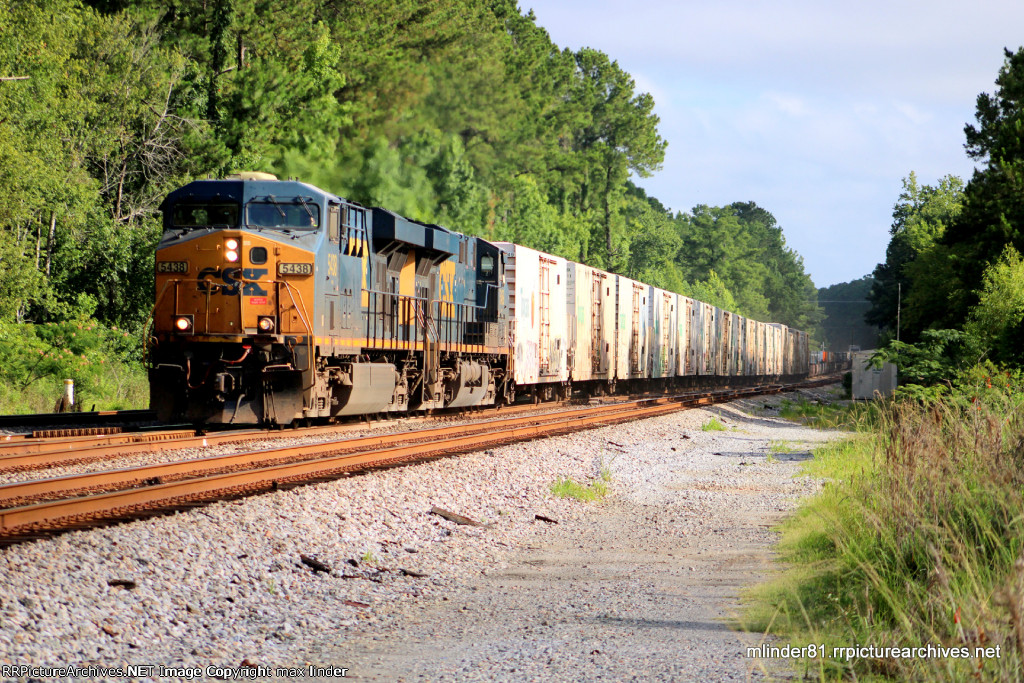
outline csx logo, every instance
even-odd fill
[[[217,293],[236,297],[239,293],[239,285],[242,284],[241,293],[248,296],[265,296],[268,292],[257,282],[253,282],[268,274],[268,268],[232,268],[208,267],[199,272],[199,291]],[[218,279],[222,280],[224,284],[213,282]]]

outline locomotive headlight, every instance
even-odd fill
[[[225,253],[224,255],[226,260],[233,263],[239,261],[239,252],[238,250],[240,245],[239,240],[233,238],[229,238],[224,241],[225,249]]]
[[[185,333],[193,332],[193,315],[182,315],[176,317],[174,320],[174,327],[178,332]]]
[[[272,316],[259,316],[257,323],[258,329],[263,333],[272,333],[276,327],[275,318]]]

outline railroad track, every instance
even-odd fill
[[[179,449],[198,448],[257,440],[269,440],[355,431],[365,428],[370,419],[365,416],[344,422],[312,427],[285,429],[248,428],[218,431],[210,433],[189,427],[171,428],[132,428],[129,432],[120,427],[59,427],[76,416],[97,416],[98,420],[145,421],[156,418],[151,410],[134,410],[97,413],[43,414],[23,416],[0,416],[0,425],[29,418],[36,426],[46,426],[27,434],[0,435],[0,474],[12,472],[81,464],[133,455]],[[468,416],[506,415],[552,409],[577,403],[570,400],[546,403],[438,411],[425,415],[394,414],[385,416],[384,421],[401,420],[407,423],[418,420],[464,419]],[[638,400],[656,395],[644,394],[627,397],[606,397],[611,401]]]
[[[107,411],[52,413],[13,415],[0,415],[0,428],[8,429],[12,428],[39,427],[44,429],[34,429],[32,436],[39,438],[63,436],[84,435],[91,430],[95,434],[105,431],[109,433],[118,428],[110,425],[130,424],[134,425],[156,421],[156,413],[150,410],[123,410],[121,411]],[[23,435],[13,435],[6,438],[18,438]]]
[[[468,425],[451,426],[238,453],[14,483],[0,486],[0,543],[18,542],[57,532],[94,526],[192,507],[220,499],[238,497],[338,477],[356,471],[390,466],[617,423],[759,394],[773,393],[835,381],[828,379],[810,383],[754,389],[744,389],[639,400],[536,415],[492,419]]]
[[[86,434],[74,436],[42,437],[19,435],[0,440],[0,474],[4,473],[80,464],[139,454],[181,449],[199,448],[258,440],[292,439],[298,437],[346,433],[365,429],[368,422],[352,420],[344,423],[282,430],[254,428],[203,433],[193,428],[110,434]],[[401,416],[405,422],[433,419],[441,420],[463,418],[467,416],[508,415],[566,406],[566,402],[535,405],[529,404],[480,409],[468,412],[464,410],[426,416]]]

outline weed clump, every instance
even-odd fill
[[[594,501],[602,499],[608,494],[609,488],[610,474],[607,470],[603,470],[600,478],[592,481],[588,484],[580,484],[569,478],[560,478],[550,485],[551,493],[558,498],[571,498],[583,501]]]
[[[705,432],[712,431],[727,431],[728,428],[720,422],[717,418],[713,416],[706,422],[702,425],[701,430]]]

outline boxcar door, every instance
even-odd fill
[[[605,369],[604,359],[602,355],[604,334],[603,324],[604,318],[604,298],[601,294],[605,275],[595,269],[592,273],[591,286],[591,348],[590,352],[592,369],[593,373],[603,373]]]
[[[550,274],[552,262],[541,257],[539,273],[539,347],[538,352],[539,366],[538,370],[540,375],[550,374],[550,334],[551,322],[550,317],[551,281]]]
[[[641,352],[641,335],[642,331],[641,326],[641,287],[634,283],[632,290],[631,338],[630,347],[630,376],[634,377],[640,374]]]

